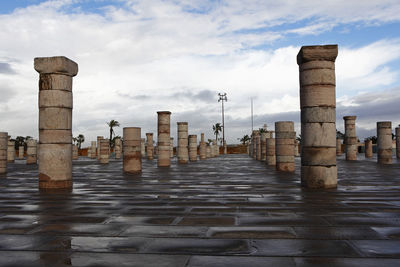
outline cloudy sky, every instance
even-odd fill
[[[176,137],[176,121],[188,121],[190,134],[206,133],[206,138],[212,138],[212,124],[221,121],[221,106],[218,102],[218,92],[226,92],[228,97],[225,120],[227,142],[232,143],[251,131],[250,98],[254,100],[254,128],[260,128],[265,122],[271,130],[275,121],[293,119],[299,132],[299,87],[296,55],[302,45],[339,44],[339,54],[336,62],[337,92],[337,128],[343,132],[343,115],[357,115],[357,135],[361,138],[376,134],[376,121],[389,120],[396,126],[400,121],[400,0],[339,0],[333,1],[297,0],[191,0],[64,0],[50,1],[28,0],[7,0],[0,3],[0,131],[7,131],[13,136],[38,136],[38,74],[33,67],[33,58],[60,55],[66,56],[79,64],[79,73],[74,79],[73,135],[84,134],[87,141],[94,140],[97,135],[108,135],[107,121],[114,119],[121,123],[121,127],[116,129],[117,134],[122,135],[122,127],[131,126],[142,127],[142,137],[147,132],[157,132],[157,110],[171,110],[171,135]]]

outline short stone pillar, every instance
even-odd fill
[[[153,133],[146,133],[147,143],[146,149],[147,159],[149,160],[153,160],[154,156],[153,137]]]
[[[114,142],[114,149],[115,155],[115,159],[119,159],[121,158],[122,150],[122,140],[120,138],[116,138]]]
[[[141,154],[142,158],[145,158],[146,156],[146,149],[145,142],[146,144],[145,138],[141,138]]]
[[[261,135],[259,132],[256,136],[256,160],[259,160],[260,162],[262,153],[261,150]]]
[[[20,145],[18,149],[19,149],[18,152],[19,150],[18,157],[20,160],[24,159],[24,145]]]
[[[157,139],[158,149],[158,166],[161,167],[169,167],[171,164],[170,149],[171,145],[170,134],[170,122],[171,112],[167,111],[159,111],[157,112],[158,116],[158,135]]]
[[[79,156],[78,147],[77,145],[73,145],[72,148],[72,159],[74,160],[78,160]]]
[[[189,159],[188,150],[188,123],[186,122],[177,122],[178,142],[177,153],[178,159],[178,163],[187,163]]]
[[[174,141],[173,143],[174,138],[172,137],[170,137],[170,158],[173,158],[174,154]]]
[[[400,127],[396,127],[395,129],[396,143],[396,156],[399,160],[400,158]]]
[[[392,164],[392,133],[391,122],[389,121],[384,121],[382,122],[377,122],[377,153],[378,163],[385,164]]]
[[[197,135],[189,135],[189,160],[192,161],[197,161]]]
[[[199,155],[200,160],[203,160],[207,158],[206,155],[206,145],[204,135],[204,133],[201,133],[201,138],[199,148]]]
[[[262,161],[266,161],[266,140],[268,136],[268,132],[264,132],[262,133],[261,134],[261,139],[260,137],[261,143],[261,159]]]
[[[211,158],[212,157],[211,148],[211,144],[206,144],[206,158]]]
[[[101,161],[100,160],[100,141],[105,138],[103,137],[105,136],[97,136],[97,160]]]
[[[373,154],[372,144],[372,140],[368,139],[367,138],[364,142],[365,158],[372,158]]]
[[[294,123],[291,121],[280,121],[275,123],[275,140],[276,146],[275,144],[276,154],[276,169],[279,171],[294,172],[295,168],[294,161],[294,151],[293,149],[295,136],[294,127]]]
[[[78,71],[78,65],[73,61],[65,57],[48,57],[44,58],[34,58],[34,69],[40,73],[39,84],[39,149],[38,153],[39,185],[39,189],[72,189],[72,110],[73,106],[72,85],[72,77],[76,75]]]
[[[211,149],[211,157],[217,157],[217,143],[216,139],[214,139],[212,140]]]
[[[130,174],[140,173],[142,170],[142,166],[141,143],[141,128],[137,127],[124,127],[123,130],[123,140],[124,138],[123,147],[123,171],[126,173],[132,173]]]
[[[300,156],[299,151],[300,144],[299,144],[298,140],[295,139],[294,142],[294,155],[295,157],[299,157]]]
[[[301,185],[309,188],[337,188],[336,143],[336,95],[335,91],[336,87],[335,76],[335,61],[338,53],[338,49],[337,45],[326,45],[324,46],[303,46],[299,52],[297,58],[300,74],[300,97],[301,119],[302,154],[301,161]]]
[[[7,157],[8,151],[8,133],[6,132],[0,132],[0,174],[3,174],[7,172]]]
[[[342,143],[340,138],[337,138],[336,141],[336,155],[338,156],[342,155]]]
[[[101,139],[100,142],[100,163],[103,164],[108,164],[109,162],[110,147],[109,146],[109,139]]]
[[[266,164],[270,166],[275,166],[276,164],[276,155],[275,142],[275,138],[271,137],[266,139]]]
[[[346,160],[349,161],[357,160],[357,143],[356,128],[355,124],[356,116],[345,116],[344,118],[343,116],[345,127],[345,137],[344,142],[345,146]]]
[[[27,155],[26,164],[37,164],[37,141],[33,139],[29,139],[27,142]]]
[[[91,145],[90,149],[91,151],[90,158],[92,159],[96,159],[96,141],[91,141]]]
[[[15,141],[8,140],[8,145],[7,156],[7,160],[9,163],[13,163],[15,160]]]

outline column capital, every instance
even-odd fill
[[[336,45],[328,45],[306,46],[302,46],[297,56],[297,64],[300,65],[307,62],[312,61],[330,61],[335,62],[335,60],[338,54],[338,45],[334,44]]]
[[[41,74],[62,74],[73,77],[77,75],[78,71],[78,64],[64,56],[57,56],[53,57],[39,57],[34,59],[34,66],[35,70]]]

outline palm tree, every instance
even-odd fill
[[[76,145],[77,139],[76,137],[72,137],[72,141],[74,145]]]
[[[25,139],[26,141],[25,137],[21,136],[17,136],[15,139],[15,149],[19,149],[19,146],[24,146],[25,144]]]
[[[221,124],[220,123],[216,123],[216,124],[212,126],[214,133],[216,137],[216,140],[218,140],[218,135],[222,130]]]
[[[259,132],[261,136],[262,133],[266,133],[268,131],[263,128],[259,128]]]
[[[241,138],[238,138],[239,141],[242,142],[243,145],[246,145],[250,140],[249,134],[248,136],[247,134],[245,135]]]
[[[208,139],[208,142],[205,142],[209,145],[211,145],[213,141],[212,139]]]
[[[336,135],[337,139],[344,139],[345,135],[346,134],[344,134],[340,131],[336,130]]]
[[[109,140],[110,144],[110,147],[112,147],[112,142],[113,138],[112,135],[116,133],[114,132],[113,128],[115,127],[119,127],[120,125],[120,123],[119,122],[115,120],[111,120],[110,122],[107,122],[108,127],[109,125],[110,131],[110,136]]]
[[[81,149],[81,145],[85,140],[85,138],[83,134],[79,134],[76,138],[76,141],[78,145],[78,149]]]

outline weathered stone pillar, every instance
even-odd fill
[[[7,159],[8,162],[13,163],[15,160],[15,141],[8,140],[8,144]]]
[[[167,111],[159,111],[157,112],[158,116],[158,136],[157,140],[158,144],[158,166],[163,167],[169,167],[171,164],[170,149],[171,145],[170,134],[170,120],[171,112]]]
[[[177,122],[178,132],[178,145],[177,149],[178,155],[178,163],[187,163],[188,161],[188,123],[186,122]]]
[[[377,147],[378,163],[385,164],[392,164],[392,135],[391,122],[389,121],[384,121],[382,122],[377,122]]]
[[[256,158],[257,152],[257,148],[256,139],[259,134],[259,131],[257,130],[253,130],[252,135],[252,156],[255,160]]]
[[[39,188],[44,189],[68,189],[72,188],[72,110],[73,106],[72,87],[72,77],[76,75],[78,71],[78,65],[74,62],[65,57],[48,57],[44,58],[34,58],[34,69],[40,73],[39,84],[39,151],[38,155],[39,161]]]
[[[365,153],[365,158],[372,158],[373,154],[372,144],[372,140],[368,139],[366,139],[364,143]]]
[[[79,156],[78,151],[78,147],[77,145],[73,145],[72,148],[72,159],[74,160],[78,160]]]
[[[105,138],[102,136],[97,136],[97,159],[100,160],[100,141]]]
[[[214,139],[212,140],[211,151],[211,157],[217,157],[217,143],[216,139]]]
[[[344,142],[345,146],[346,160],[350,161],[353,160],[357,160],[357,144],[356,129],[355,124],[356,116],[347,116],[343,117],[345,125],[345,137]]]
[[[8,133],[6,132],[0,132],[0,174],[3,174],[7,172],[7,157],[8,151],[7,153],[8,147]]]
[[[174,138],[172,136],[170,139],[170,158],[173,158],[174,154],[174,149],[173,151],[174,145],[174,141],[173,143]]]
[[[96,159],[96,141],[91,141],[91,145],[90,149],[91,151],[90,158],[92,159]]]
[[[115,159],[119,159],[121,158],[122,150],[122,140],[120,138],[116,138],[115,141],[114,145]]]
[[[303,46],[299,52],[297,58],[300,74],[300,97],[301,119],[302,152],[301,163],[301,185],[310,188],[335,188],[337,184],[336,149],[336,101],[335,90],[336,86],[335,77],[335,61],[338,53],[338,49],[337,45],[327,45],[323,46]]]
[[[141,154],[142,158],[145,158],[146,157],[146,153],[145,138],[141,138]]]
[[[206,145],[204,135],[204,133],[201,133],[201,139],[199,147],[200,160],[202,160],[206,159]]]
[[[192,161],[197,161],[197,135],[189,135],[189,160]]]
[[[295,136],[294,127],[294,123],[291,121],[280,121],[275,123],[275,139],[276,147],[275,145],[276,153],[276,169],[279,171],[294,172],[295,168],[294,161],[294,152],[293,148]]]
[[[266,164],[270,166],[275,166],[276,164],[276,155],[275,144],[275,138],[271,137],[266,139]]]
[[[33,139],[29,139],[27,142],[27,158],[26,163],[29,164],[37,164],[37,141]]]
[[[256,160],[261,160],[261,154],[262,156],[261,147],[261,136],[259,132],[256,136]]]
[[[206,147],[206,158],[211,158],[212,156],[211,148],[211,144],[207,144]]]
[[[124,138],[123,147],[123,171],[126,173],[140,173],[142,170],[141,142],[141,128],[137,127],[124,127],[123,130],[123,140]]]
[[[339,156],[342,154],[342,145],[341,140],[342,139],[338,138],[336,140],[336,155]]]
[[[153,138],[153,133],[146,133],[147,143],[146,149],[147,155],[148,160],[153,160],[154,156]]]
[[[268,132],[263,132],[261,135],[261,159],[262,161],[266,161],[266,140],[268,136]]]
[[[24,160],[24,145],[20,145],[18,149],[19,149],[18,158],[22,160],[23,158]]]
[[[396,127],[395,129],[396,143],[396,156],[399,160],[400,156],[400,127]]]
[[[299,153],[299,144],[298,140],[295,139],[294,142],[294,155],[295,157],[299,157],[300,156]]]
[[[109,162],[110,147],[109,146],[109,139],[100,139],[100,163],[103,164],[108,164]]]

